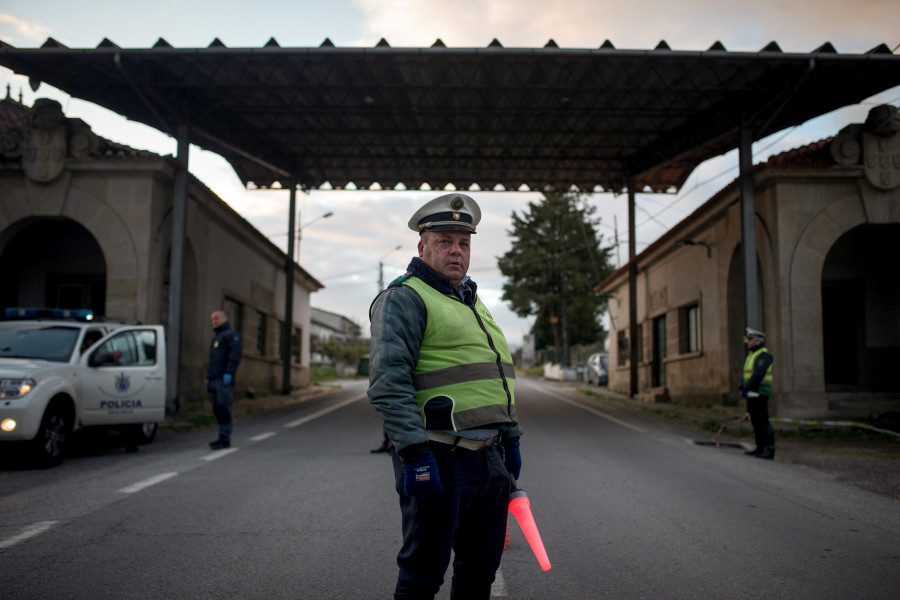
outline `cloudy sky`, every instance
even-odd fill
[[[181,0],[135,3],[118,0],[5,0],[0,8],[0,40],[17,47],[39,47],[49,36],[72,48],[93,48],[106,38],[125,48],[149,47],[162,37],[175,47],[207,47],[216,37],[230,47],[260,47],[273,37],[283,47],[316,47],[327,37],[337,46],[372,47],[383,37],[394,47],[430,46],[438,37],[449,47],[485,47],[495,38],[506,47],[541,47],[551,39],[565,48],[598,48],[607,38],[619,49],[651,49],[664,39],[674,50],[705,50],[718,40],[731,51],[757,51],[773,40],[786,52],[809,52],[830,41],[840,53],[863,53],[884,42],[896,52],[900,44],[900,15],[895,0],[757,0],[751,3],[726,0],[561,0],[295,0],[291,1]],[[298,195],[302,230],[301,264],[327,287],[313,295],[313,306],[340,313],[367,327],[367,307],[377,288],[380,261],[387,281],[402,273],[414,251],[417,236],[404,225],[417,207],[437,194],[425,192],[322,191]],[[532,324],[513,315],[500,300],[502,281],[495,260],[509,248],[510,213],[524,209],[535,193],[474,193],[485,215],[473,244],[472,276],[515,347]],[[639,252],[737,176],[737,155],[733,152],[701,164],[677,195],[638,195],[636,244]],[[225,161],[214,154],[191,148],[191,172],[282,248],[286,248],[287,192],[245,191]],[[38,97],[59,99],[68,116],[82,118],[105,138],[162,154],[175,154],[175,141],[154,130],[67,95],[44,84],[34,93],[25,80],[0,66],[0,84],[10,84],[12,95],[29,105]],[[900,87],[762,140],[753,146],[755,163],[773,154],[833,135],[848,123],[863,121],[870,107],[880,103],[900,104]],[[627,206],[625,197],[597,193],[590,199],[598,208],[606,245],[613,245],[618,231],[620,260],[627,259]]]

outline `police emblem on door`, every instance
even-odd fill
[[[115,377],[115,387],[116,391],[122,394],[127,393],[130,388],[130,380],[128,376],[124,372]]]

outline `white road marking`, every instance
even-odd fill
[[[135,493],[156,484],[171,478],[177,475],[177,472],[168,472],[159,474],[146,479],[121,489],[117,492],[128,494]]]
[[[6,549],[26,540],[37,536],[51,528],[60,521],[45,521],[37,522],[29,526],[21,533],[5,540],[0,540],[0,550]]]
[[[266,432],[253,437],[249,438],[251,442],[258,442],[267,439],[276,435],[276,432]]]
[[[285,424],[284,428],[293,428],[301,425],[332,412],[352,403],[359,401],[361,397],[352,398],[341,403],[329,407],[307,416]]]
[[[493,598],[508,597],[507,591],[505,585],[505,581],[502,574],[502,571],[498,568],[495,578],[494,583],[492,584],[490,597]]]
[[[562,395],[554,395],[537,388],[533,388],[537,391],[553,398],[582,409],[612,422],[641,434],[646,433],[646,430],[616,418],[601,411],[561,396]]]
[[[229,448],[220,450],[212,451],[208,454],[201,457],[201,460],[208,461],[212,461],[218,459],[235,452],[240,448]]]

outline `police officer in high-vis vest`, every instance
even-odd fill
[[[469,278],[470,243],[481,215],[478,205],[466,194],[450,193],[428,202],[411,217],[408,227],[420,234],[417,258],[413,258],[406,273],[390,284],[374,301],[370,310],[371,328],[369,399],[381,416],[390,442],[402,519],[403,544],[397,559],[399,571],[394,600],[432,600],[441,586],[453,550],[455,556],[450,598],[457,600],[487,600],[503,552],[512,479],[519,476],[521,461],[514,391],[515,377],[510,352],[503,332],[479,298],[476,283]]]
[[[765,346],[765,333],[752,328],[745,328],[745,339],[747,352],[740,389],[741,396],[746,398],[747,409],[753,426],[756,445],[755,449],[745,454],[765,459],[773,459],[775,453],[774,434],[770,423],[768,403],[772,392],[772,378],[773,358]]]

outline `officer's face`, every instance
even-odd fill
[[[212,313],[210,318],[212,326],[214,329],[225,322],[226,322],[227,318],[222,312],[217,311]]]
[[[470,233],[461,231],[437,231],[423,233],[418,244],[419,257],[432,268],[450,279],[455,288],[466,274],[469,266],[470,258]]]
[[[753,337],[745,338],[745,342],[748,349],[752,349],[762,344],[763,340],[761,338]]]

